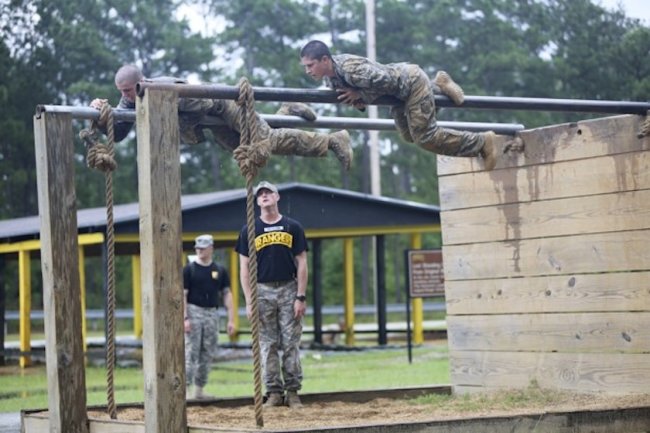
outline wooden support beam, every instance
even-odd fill
[[[411,307],[412,309],[413,331],[413,344],[422,344],[424,341],[423,318],[423,302],[422,298],[412,298],[412,303]],[[411,249],[422,249],[422,233],[416,233],[411,236]]]
[[[133,289],[132,296],[134,317],[133,320],[133,329],[134,337],[138,339],[142,339],[143,328],[142,321],[142,297],[141,274],[140,270],[141,266],[140,255],[136,254],[131,256],[132,270],[132,285]]]
[[[181,273],[182,253],[180,151],[176,93],[169,91],[150,91],[136,101],[138,149],[138,163],[143,321],[143,354],[145,425],[145,433],[176,433],[186,431],[187,427],[185,387],[183,312],[183,286]]]
[[[71,116],[44,113],[34,118],[37,185],[40,220],[41,256],[44,301],[49,420],[50,432],[88,433],[86,401],[86,390],[81,325],[80,284],[78,266],[77,215],[74,176],[74,153]]]

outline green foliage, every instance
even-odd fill
[[[113,85],[113,73],[119,65],[132,62],[142,67],[147,76],[174,75],[231,84],[244,74],[259,86],[316,87],[299,65],[299,50],[306,41],[316,38],[332,41],[333,51],[365,54],[365,3],[361,0],[241,0],[193,0],[207,12],[206,25],[210,30],[223,22],[223,30],[209,37],[190,29],[190,23],[178,18],[179,0],[80,0],[72,3],[61,0],[11,0],[0,3],[0,143],[0,218],[12,218],[37,214],[33,127],[34,107],[38,104],[86,105],[94,97],[107,98],[114,105],[120,97]],[[418,64],[432,76],[439,69],[447,70],[464,88],[466,94],[565,98],[645,100],[650,93],[649,28],[617,11],[610,12],[587,0],[376,0],[377,57],[380,62],[407,61]],[[384,195],[433,204],[439,202],[435,156],[401,140],[395,132],[381,132],[381,188]],[[278,182],[296,181],[369,192],[370,180],[366,132],[353,132],[355,159],[352,171],[344,173],[334,158],[273,157],[260,175]],[[181,148],[183,194],[243,187],[244,182],[230,153],[214,145],[205,144]],[[583,113],[552,113],[442,109],[439,120],[523,123],[528,128],[592,117]],[[133,135],[116,146],[119,169],[114,173],[115,203],[131,202],[137,199],[136,145]],[[83,145],[75,138],[77,199],[79,207],[104,206],[104,176],[85,167]],[[342,246],[334,240],[323,245],[326,303],[340,302]],[[402,297],[402,251],[408,247],[405,239],[387,239],[387,260],[389,299]],[[119,303],[130,301],[128,262],[119,267]],[[93,289],[89,295],[91,305],[103,299],[101,271],[88,276]],[[363,115],[346,107],[315,106],[320,115],[359,116]],[[366,281],[360,272],[371,259],[359,248],[356,254],[355,282]],[[425,238],[425,248],[440,244],[439,236]],[[278,104],[259,104],[259,111],[273,112]],[[380,117],[389,117],[386,107],[380,107]],[[359,290],[358,300],[369,302]],[[86,125],[75,122],[75,131]]]

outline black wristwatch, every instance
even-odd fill
[[[305,302],[306,300],[306,296],[304,295],[297,295],[296,294],[295,299],[301,302]]]

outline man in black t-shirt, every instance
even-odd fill
[[[255,245],[257,261],[258,296],[258,309],[260,324],[260,346],[265,385],[268,395],[266,407],[286,405],[296,409],[302,406],[297,392],[301,389],[302,373],[299,352],[302,329],[302,319],[306,310],[306,289],[308,276],[307,257],[307,244],[304,230],[300,223],[279,213],[278,204],[280,197],[276,186],[263,180],[254,189],[257,202],[262,214],[255,220]],[[250,321],[252,312],[251,289],[249,278],[249,255],[247,229],[245,225],[240,234],[236,247],[240,260],[240,278],[246,301],[246,310]]]
[[[193,397],[198,399],[210,398],[203,390],[207,382],[212,359],[216,355],[219,327],[218,307],[220,304],[226,307],[228,315],[227,331],[230,336],[234,333],[234,313],[230,288],[230,279],[225,268],[213,262],[212,257],[214,251],[212,235],[205,234],[197,237],[195,241],[196,261],[186,265],[183,271],[183,281],[185,305],[184,327],[185,331],[185,359],[187,396],[190,397],[192,384],[197,385]]]

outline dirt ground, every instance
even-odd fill
[[[583,394],[561,393],[546,394],[540,399],[523,399],[519,396],[520,402],[512,404],[513,396],[506,393],[490,398],[472,396],[451,398],[442,402],[428,403],[380,398],[365,403],[334,402],[305,404],[302,409],[291,409],[286,407],[272,408],[265,408],[263,413],[264,427],[257,431],[268,431],[286,429],[306,429],[325,426],[330,427],[410,423],[421,421],[444,420],[493,416],[510,416],[546,412],[615,409],[633,407],[650,407],[650,394],[616,396],[599,394]],[[189,405],[187,411],[189,425],[215,428],[256,429],[254,407],[223,408],[206,406],[199,407]],[[118,420],[144,421],[143,409],[122,409],[118,414]],[[108,419],[107,414],[100,412],[89,412],[90,418]]]

